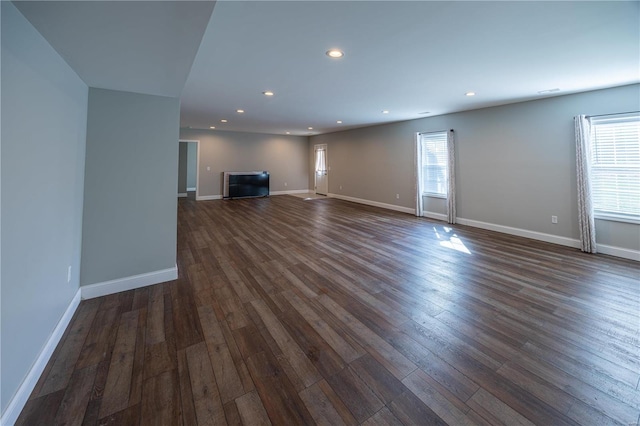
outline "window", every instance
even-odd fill
[[[316,173],[321,174],[325,173],[327,171],[326,158],[326,147],[322,146],[323,147],[316,147],[316,160],[315,169]]]
[[[628,221],[640,221],[640,113],[631,113],[612,116],[591,117],[591,181],[594,212],[596,217],[601,218]]]
[[[448,174],[447,167],[447,132],[443,131],[437,132],[420,134],[421,152],[421,165],[423,173],[423,185],[424,195],[439,197],[447,197],[447,178]]]

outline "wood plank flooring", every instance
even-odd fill
[[[82,302],[20,417],[17,424],[122,425],[440,425],[637,425],[640,421],[640,267],[638,263],[463,226],[451,226],[399,213],[332,199],[304,200],[290,196],[228,201],[178,201],[178,280]]]

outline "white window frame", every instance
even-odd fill
[[[438,131],[436,132],[427,132],[419,134],[420,140],[422,157],[420,160],[420,165],[423,169],[423,196],[446,199],[448,195],[448,158],[447,143],[448,131]],[[428,146],[431,142],[431,147],[436,149],[435,157],[442,157],[443,162],[434,166],[440,168],[440,174],[443,178],[440,184],[443,190],[442,192],[427,191],[429,186],[427,180],[430,174],[433,175],[429,170],[429,164],[425,157],[430,150]],[[439,144],[436,146],[432,145]]]
[[[590,117],[591,130],[590,151],[590,176],[594,209],[594,218],[604,220],[640,224],[640,214],[626,213],[612,209],[602,209],[602,205],[598,206],[599,192],[604,185],[612,185],[599,178],[599,173],[606,172],[617,172],[637,174],[640,180],[640,156],[633,155],[634,149],[630,146],[627,138],[623,144],[615,140],[609,142],[608,158],[602,162],[597,159],[602,149],[598,147],[598,126],[612,126],[618,124],[636,123],[640,127],[640,112],[617,114],[608,116]],[[623,147],[628,152],[633,152],[629,157],[619,157],[617,151]],[[635,194],[639,204],[640,202],[640,194]],[[635,140],[637,144],[640,150],[640,141]],[[619,200],[619,196],[615,197]]]

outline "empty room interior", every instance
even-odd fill
[[[1,1],[0,401],[1,425],[639,425],[640,415],[640,1],[58,1]]]

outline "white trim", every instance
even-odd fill
[[[199,201],[214,200],[218,200],[222,199],[222,195],[210,195],[206,196],[196,196],[196,200]]]
[[[512,227],[489,223],[463,218],[457,218],[456,222],[460,224],[503,233],[537,240],[576,248],[580,248],[580,240],[549,234]]]
[[[457,224],[470,226],[479,228],[508,234],[556,244],[574,248],[581,248],[580,240],[564,237],[517,228],[461,218],[456,219]],[[631,260],[640,261],[640,251],[618,247],[601,244],[597,244],[597,253],[610,255]],[[443,215],[445,219],[446,221],[446,215]]]
[[[436,213],[432,212],[424,211],[423,213],[423,217],[426,217],[432,219],[443,221],[447,222],[447,215],[445,214]]]
[[[174,267],[166,269],[127,277],[89,285],[81,287],[82,293],[82,299],[89,299],[147,286],[174,280],[177,279],[178,274],[176,265]]]
[[[196,191],[197,188],[195,187],[189,187],[188,186],[187,191]]]
[[[61,339],[79,305],[81,298],[81,289],[78,289],[76,293],[60,319],[22,383],[8,405],[0,420],[0,425],[13,425],[17,420],[37,382],[42,374],[54,351]]]
[[[440,194],[425,192],[423,192],[422,196],[424,197],[440,199],[447,199],[447,195],[445,194]]]
[[[188,196],[188,194],[186,193],[179,193],[177,194],[178,198],[183,198]]]
[[[596,244],[597,253],[610,255],[640,262],[640,251],[618,247],[601,244]]]
[[[269,195],[278,195],[297,194],[301,194],[305,193],[306,194],[311,192],[307,189],[303,189],[301,190],[296,190],[276,191],[271,191]]]
[[[640,217],[631,216],[619,215],[612,213],[598,213],[597,210],[594,214],[594,219],[598,220],[607,221],[611,221],[618,222],[636,224],[640,224]]]
[[[357,203],[371,206],[378,207],[401,212],[415,215],[415,209],[411,208],[384,203],[368,200],[352,197],[347,196],[338,194],[328,193],[327,196],[329,197]]]

